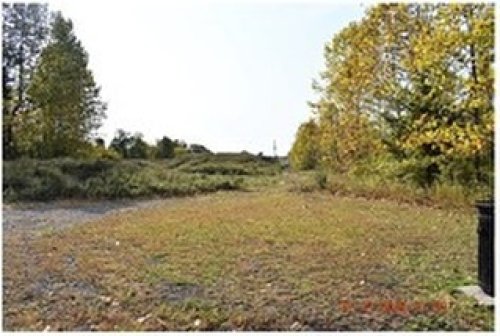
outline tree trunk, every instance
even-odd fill
[[[471,62],[471,76],[474,82],[473,97],[475,97],[477,93],[478,78],[477,71],[477,64],[476,60],[477,54],[474,44],[470,44],[469,48],[470,52]],[[476,178],[477,182],[480,182],[482,178],[480,168],[481,163],[481,159],[480,154],[476,152],[474,156],[474,165],[476,174]],[[478,127],[480,124],[480,112],[478,108],[474,108],[473,115],[474,122]],[[469,15],[470,14],[469,20],[472,20],[473,14],[473,7],[470,7]],[[469,28],[472,33],[472,24],[470,24]]]

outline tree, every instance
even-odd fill
[[[315,121],[311,119],[308,122],[301,124],[297,132],[295,140],[289,155],[292,167],[297,170],[306,170],[316,168],[318,163],[318,154],[319,154],[317,138],[318,134],[318,127]]]
[[[464,158],[473,163],[475,170],[475,180],[484,183],[483,164],[489,164],[492,170],[493,146],[493,97],[494,21],[494,5],[480,4],[456,4],[448,6],[439,7],[438,15],[443,18],[434,30],[436,42],[442,45],[441,50],[436,50],[428,56],[431,62],[442,63],[441,68],[450,68],[453,76],[445,76],[449,80],[453,80],[453,85],[444,86],[445,91],[452,91],[456,96],[448,114],[426,115],[426,120],[417,125],[409,140],[415,145],[429,142],[429,135],[432,139],[435,147],[439,148],[444,159],[451,161]],[[407,140],[406,145],[412,146]]]
[[[200,144],[191,144],[189,147],[189,151],[192,153],[211,153],[211,151],[204,146]]]
[[[175,147],[177,147],[182,148],[187,150],[187,143],[183,140],[175,139],[174,142]]]
[[[136,133],[135,135],[130,138],[130,146],[129,146],[127,154],[127,158],[136,159],[147,159],[152,157],[151,153],[152,154],[148,144],[143,140],[143,135],[139,133]]]
[[[324,52],[325,56],[326,69],[321,74],[321,82],[313,82],[313,88],[321,94],[318,102],[311,104],[314,112],[318,117],[318,131],[317,138],[319,155],[318,159],[323,167],[343,172],[348,170],[357,162],[374,155],[382,149],[379,133],[374,124],[373,115],[373,107],[378,79],[374,75],[379,71],[380,61],[379,39],[371,23],[365,18],[359,23],[352,23],[332,38],[330,42],[326,44]]]
[[[98,137],[94,139],[94,143],[96,147],[105,148],[105,140],[102,138]]]
[[[368,9],[363,20],[351,24],[333,37],[325,47],[325,70],[321,74],[321,81],[313,83],[313,87],[320,95],[320,99],[311,105],[318,121],[318,145],[321,163],[333,168],[348,169],[367,156],[389,153],[400,162],[414,162],[415,176],[423,176],[425,185],[430,185],[453,170],[468,171],[470,164],[475,165],[475,182],[485,182],[484,176],[492,173],[493,131],[493,76],[494,6],[490,4],[380,4]]]
[[[110,143],[109,148],[115,151],[121,155],[121,157],[126,158],[130,157],[129,156],[129,149],[131,145],[132,140],[130,134],[122,129],[118,129],[115,136]]]
[[[112,140],[108,148],[118,153],[122,158],[129,159],[151,159],[158,156],[158,152],[157,152],[155,147],[149,146],[143,139],[143,135],[140,133],[136,133],[133,135],[121,129],[118,129],[116,135]]]
[[[174,152],[175,144],[169,137],[165,136],[160,140],[158,141],[156,146],[157,148],[157,153],[159,158],[173,158],[174,156]]]
[[[2,28],[2,83],[3,105],[3,153],[4,159],[11,159],[17,156],[15,133],[13,135],[13,119],[27,107],[26,91],[34,67],[47,38],[49,27],[49,20],[48,8],[46,4],[2,3],[2,10],[3,19]]]
[[[46,48],[42,51],[31,82],[28,91],[31,107],[30,113],[25,113],[18,119],[16,124],[23,135],[23,149],[36,157],[47,158],[61,156],[69,156],[92,136],[92,132],[101,126],[102,120],[105,116],[106,104],[101,101],[100,94],[100,89],[95,83],[92,72],[88,68],[88,56],[81,43],[74,34],[72,21],[64,19],[61,13],[57,13],[52,24],[50,41]]]
[[[423,169],[436,171],[440,174],[452,170],[465,170],[469,164],[474,164],[476,175],[469,174],[469,182],[486,182],[481,170],[492,170],[493,128],[493,73],[494,9],[492,5],[482,4],[450,4],[446,5],[414,5],[397,7],[394,25],[406,25],[411,39],[403,40],[390,31],[385,32],[399,47],[397,67],[400,80],[387,87],[384,93],[386,101],[390,101],[394,111],[398,111],[397,118],[387,113],[383,117],[390,125],[393,131],[392,146],[407,157],[428,160],[428,165]],[[461,168],[457,166],[457,162],[464,164]],[[438,178],[434,176],[429,183]]]

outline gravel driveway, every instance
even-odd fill
[[[3,209],[2,218],[4,234],[9,232],[21,230],[56,229],[62,229],[80,223],[92,221],[113,213],[128,211],[159,206],[173,200],[151,200],[129,201],[122,200],[116,201],[83,201],[73,202],[65,201],[41,203],[27,203],[12,205],[3,205]]]

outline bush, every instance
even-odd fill
[[[327,174],[323,171],[317,171],[315,175],[315,180],[317,184],[320,189],[325,189],[327,185]]]
[[[107,149],[100,145],[93,145],[89,143],[85,143],[80,149],[78,149],[75,153],[74,157],[77,158],[87,160],[94,160],[98,159],[107,160],[118,160],[122,157],[117,151],[111,148]]]
[[[189,152],[187,148],[181,147],[175,147],[174,150],[174,157],[177,157],[189,154]]]
[[[477,199],[488,198],[488,188],[470,188],[458,184],[446,183],[437,183],[429,188],[424,188],[390,179],[379,176],[368,176],[349,174],[338,174],[331,172],[325,172],[317,171],[315,172],[307,172],[293,173],[288,177],[289,191],[298,192],[307,192],[318,191],[324,189],[337,196],[354,197],[358,197],[373,200],[389,200],[401,203],[431,206],[443,208],[470,208]]]
[[[146,197],[158,196],[162,197],[191,195],[202,192],[211,192],[219,190],[229,190],[240,189],[242,185],[242,180],[229,176],[195,174],[169,169],[159,162],[153,162],[138,160],[134,161],[128,160],[117,161],[103,160],[78,160],[67,158],[47,161],[25,160],[4,162],[3,197],[6,202],[19,201],[43,201],[67,198],[93,198],[104,199]]]
[[[307,171],[304,172],[292,174],[288,176],[288,185],[289,183],[288,191],[297,192],[312,192],[320,189],[320,186],[318,184],[317,174],[315,172]]]
[[[404,203],[434,206],[447,208],[451,207],[458,208],[468,207],[473,205],[474,201],[480,197],[478,191],[470,189],[460,185],[445,183],[436,184],[429,188],[423,188],[418,186],[377,177],[359,177],[353,178],[347,175],[331,175],[328,180],[327,190],[337,195],[361,197],[369,199],[386,199]]]
[[[78,193],[78,186],[76,181],[70,176],[63,174],[59,168],[55,166],[41,164],[37,164],[37,161],[29,160],[21,160],[16,164],[10,163],[4,164],[3,191],[4,201],[9,201],[24,200],[41,201],[53,199],[59,197],[71,197]]]

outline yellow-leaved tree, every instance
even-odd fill
[[[319,81],[312,85],[320,95],[318,100],[311,104],[318,123],[318,158],[322,165],[341,171],[349,170],[371,157],[390,157],[421,184],[430,185],[442,179],[466,184],[487,183],[493,172],[493,150],[494,114],[493,110],[494,8],[492,4],[380,4],[369,8],[361,21],[352,23],[334,36],[325,46],[325,68]]]
[[[315,121],[311,119],[307,122],[301,124],[297,132],[295,141],[289,154],[290,163],[293,168],[299,170],[305,170],[317,167],[319,150],[318,152],[318,127]]]

